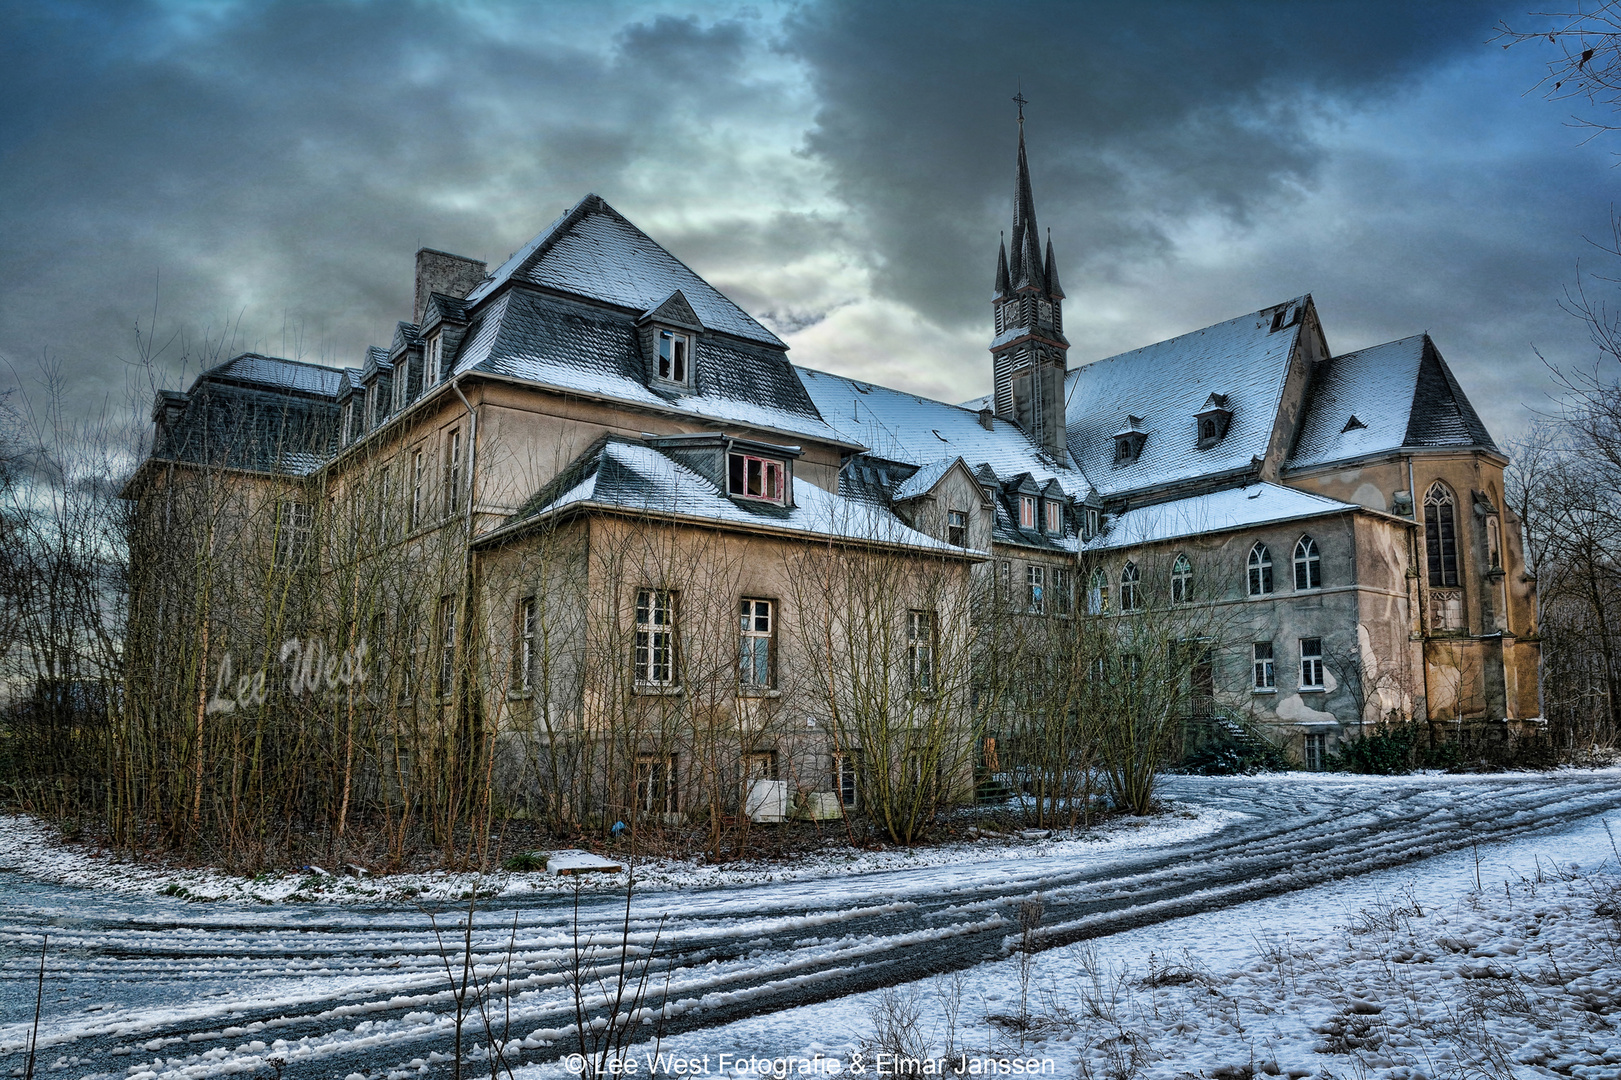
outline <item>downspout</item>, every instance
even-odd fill
[[[459,376],[451,380],[450,386],[469,416],[467,464],[467,495],[464,526],[464,555],[461,615],[459,637],[464,657],[469,654],[473,606],[472,585],[473,550],[471,546],[475,490],[477,434],[477,414],[461,390]],[[474,761],[473,755],[474,747],[470,747],[467,764],[470,770],[469,784],[472,780],[471,771]],[[470,722],[472,719],[472,700],[468,703]],[[486,785],[481,801],[489,799]],[[480,828],[479,832],[487,836],[487,829]],[[480,857],[484,854],[480,842]]]

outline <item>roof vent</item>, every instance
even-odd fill
[[[1353,413],[1350,417],[1342,429],[1342,434],[1355,430],[1364,429],[1368,426],[1357,417]]]
[[[1215,445],[1225,437],[1233,414],[1227,395],[1213,392],[1209,396],[1200,411],[1195,414],[1197,447],[1202,450]]]
[[[988,431],[994,431],[993,413],[992,409],[988,406],[981,408],[978,412],[978,418],[980,426]]]
[[[1146,433],[1142,428],[1142,417],[1128,415],[1127,425],[1113,436],[1115,443],[1115,464],[1124,464],[1137,460],[1140,456],[1143,444],[1146,439]]]

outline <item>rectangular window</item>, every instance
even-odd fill
[[[1053,536],[1062,534],[1061,509],[1060,504],[1052,499],[1044,502],[1045,522],[1045,531]]]
[[[783,504],[787,498],[786,469],[783,461],[741,454],[731,454],[728,463],[728,491],[733,496]]]
[[[966,512],[958,510],[947,510],[947,542],[957,546],[966,546],[968,538],[967,517]]]
[[[1304,638],[1299,641],[1300,653],[1300,690],[1312,689],[1319,690],[1324,689],[1324,671],[1321,638]]]
[[[677,812],[678,808],[675,755],[640,755],[635,761],[635,805],[637,810],[647,813],[663,814]]]
[[[340,446],[347,446],[352,440],[352,428],[354,408],[352,399],[344,404],[341,415],[340,438]]]
[[[740,603],[740,626],[738,678],[740,687],[748,689],[769,689],[773,683],[773,667],[774,601],[763,599],[741,598]]]
[[[385,464],[377,469],[372,486],[372,494],[371,519],[375,542],[380,545],[389,539],[390,516],[388,512],[391,496],[389,466]]]
[[[935,659],[936,637],[935,614],[931,611],[913,610],[908,612],[908,654],[911,688],[917,693],[931,693],[935,688]]]
[[[1253,671],[1253,689],[1258,690],[1268,690],[1275,689],[1275,666],[1272,642],[1257,642],[1252,645]]]
[[[657,339],[657,375],[660,380],[686,385],[689,381],[689,364],[691,339],[685,335],[659,329]]]
[[[451,697],[455,686],[455,669],[457,646],[457,607],[455,596],[445,596],[441,598],[439,611],[440,653],[438,690],[441,697]]]
[[[294,500],[283,500],[278,505],[274,555],[274,569],[282,571],[297,569],[303,562],[308,549],[313,521],[313,509],[310,505]]]
[[[450,432],[446,448],[444,484],[445,494],[445,517],[455,516],[460,507],[460,488],[462,473],[462,458],[461,433],[459,428]]]
[[[858,807],[859,787],[859,751],[847,751],[833,754],[832,782],[843,806],[849,810]]]
[[[1013,604],[1011,561],[1002,560],[998,562],[996,583],[997,597],[1000,606],[1008,607]]]
[[[1086,535],[1084,539],[1089,540],[1097,536],[1101,529],[1101,513],[1097,508],[1087,507],[1086,512]]]
[[[537,638],[537,599],[532,596],[519,599],[515,620],[515,630],[512,689],[522,692],[527,692],[533,689],[535,650]]]
[[[440,380],[440,374],[442,343],[442,335],[436,333],[430,337],[426,345],[423,372],[423,386],[426,387],[437,384]]]
[[[1073,592],[1071,571],[1063,568],[1052,568],[1050,572],[1051,578],[1049,589],[1052,610],[1057,615],[1067,617],[1073,613]]]
[[[1311,771],[1321,771],[1327,767],[1327,736],[1323,733],[1309,733],[1304,736],[1304,763],[1306,768]]]
[[[1044,567],[1032,565],[1027,567],[1026,574],[1026,612],[1033,614],[1044,614],[1046,607],[1045,600],[1046,572]]]
[[[1021,495],[1019,499],[1019,523],[1021,528],[1032,529],[1036,527],[1036,501],[1034,497]]]
[[[634,678],[639,685],[650,687],[669,687],[677,684],[676,654],[675,593],[665,589],[642,589],[637,592],[634,664]]]
[[[422,523],[424,516],[427,478],[426,474],[427,462],[425,452],[419,449],[412,453],[411,490],[409,501],[408,531],[417,529]]]

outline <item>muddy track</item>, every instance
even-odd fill
[[[1189,805],[1239,811],[1247,816],[1211,837],[1132,855],[1087,861],[1033,858],[881,873],[843,879],[637,895],[627,936],[634,954],[644,954],[658,937],[647,1005],[669,1005],[668,1034],[689,1031],[970,967],[1008,955],[1018,938],[1018,902],[1040,894],[1044,910],[1036,944],[1046,949],[1547,830],[1621,808],[1621,779],[1565,774],[1535,779],[1297,784],[1178,781],[1171,794]],[[35,889],[7,902],[0,945],[5,977],[0,1045],[17,1041],[16,1005],[33,990],[24,940],[46,927],[65,969],[47,994],[42,1066],[66,1059],[65,1076],[125,1075],[140,1061],[155,1075],[216,1076],[280,1055],[285,1078],[380,1075],[450,1051],[455,1013],[439,945],[421,913],[410,909],[267,911],[202,908],[192,923],[125,903],[122,916],[98,918],[74,890]],[[560,974],[574,959],[572,901],[552,896],[480,909],[473,948],[480,970],[496,974],[494,992],[502,1014],[511,1009],[509,1061],[546,1061],[574,1048],[566,1039],[540,1046],[546,1033],[572,1025],[575,1011]],[[616,947],[625,938],[622,899],[598,896],[581,901],[581,935]],[[459,914],[440,916],[447,948],[460,949]],[[476,1016],[463,1030],[466,1042],[487,1042]],[[20,1053],[0,1050],[0,1073],[22,1065]]]

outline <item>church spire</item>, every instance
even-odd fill
[[[994,413],[1020,426],[1034,443],[1061,460],[1066,452],[1067,438],[1063,389],[1068,345],[1062,330],[1062,294],[1050,235],[1044,251],[1036,217],[1024,131],[1023,106],[1028,103],[1021,93],[1013,99],[1020,109],[1012,235],[999,244],[994,310],[996,338],[991,342]]]

